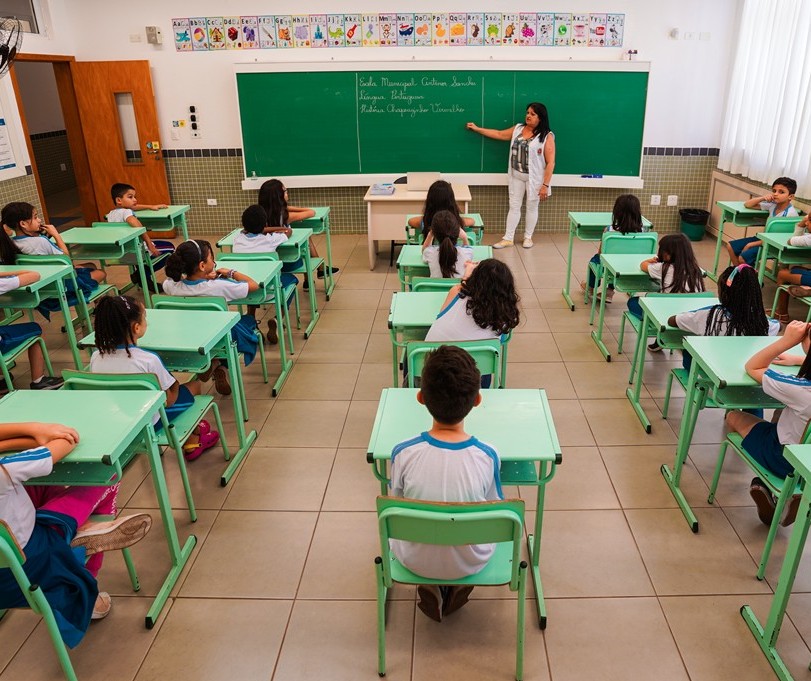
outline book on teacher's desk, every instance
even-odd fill
[[[372,195],[391,195],[395,192],[395,188],[394,184],[390,183],[377,183],[371,186],[370,193]]]

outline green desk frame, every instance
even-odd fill
[[[398,277],[401,284],[401,292],[410,289],[411,281],[414,277],[425,277],[430,276],[429,265],[422,260],[422,245],[407,245],[403,246],[398,256],[397,263]],[[493,257],[492,246],[472,246],[472,259],[476,262]]]
[[[400,386],[399,355],[409,340],[424,340],[426,334],[435,320],[447,296],[447,292],[395,292],[392,297],[388,324],[392,345],[393,371],[393,387]]]
[[[545,488],[563,459],[545,391],[529,389],[482,390],[482,403],[467,416],[465,423],[466,430],[497,449],[501,462],[501,485],[537,486],[536,519],[533,533],[527,539],[531,570],[536,593],[536,609],[540,628],[545,629],[547,617],[539,565]],[[388,465],[393,447],[419,433],[430,429],[432,420],[426,408],[416,401],[416,389],[389,388],[383,389],[367,451],[367,458],[378,481],[383,495],[388,494]]]
[[[763,242],[758,256],[757,267],[759,280],[762,286],[767,274],[767,262],[770,258],[775,260],[775,273],[779,263],[790,265],[804,265],[811,266],[811,247],[798,247],[789,245],[789,241],[794,235],[789,233],[766,232],[755,235]],[[770,274],[770,278],[776,279],[776,275]]]
[[[331,207],[313,207],[312,209],[315,213],[314,217],[299,221],[290,224],[290,227],[294,230],[305,228],[311,229],[313,234],[324,234],[326,243],[325,268],[325,274],[324,279],[326,300],[329,301],[335,286],[334,277],[332,271],[333,260],[332,255],[330,221]]]
[[[746,208],[743,201],[717,201],[716,204],[720,210],[717,238],[712,271],[707,273],[709,277],[717,281],[718,268],[723,240],[723,232],[725,223],[730,222],[737,226],[743,227],[764,224],[769,216],[768,211]]]
[[[179,227],[182,233],[184,240],[189,240],[188,227],[187,225],[186,214],[190,209],[190,205],[169,205],[166,209],[150,210],[135,209],[135,216],[148,231],[156,232],[160,232],[176,230]]]

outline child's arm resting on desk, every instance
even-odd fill
[[[760,203],[770,203],[774,202],[774,193],[770,193],[759,197],[754,197],[745,202],[744,203],[744,207],[748,209],[755,209],[760,208]]]
[[[51,452],[54,462],[59,461],[71,451],[79,441],[79,436],[76,430],[65,425],[34,422],[24,422],[9,424],[0,424],[0,451],[11,451],[22,450],[45,445]]]
[[[756,353],[746,362],[745,367],[747,374],[759,383],[763,383],[763,376],[773,362],[785,352],[799,343],[803,344],[804,349],[808,349],[808,332],[809,324],[796,320],[789,323],[783,335],[770,345]]]
[[[250,277],[233,269],[220,268],[215,271],[218,276],[224,277],[235,280],[235,281],[248,283],[248,293],[256,292],[259,288],[259,284]]]
[[[288,206],[288,221],[291,223],[315,217],[315,212],[313,209],[304,207],[298,207]]]
[[[36,282],[40,279],[40,274],[36,272],[24,270],[18,270],[20,271],[6,272],[2,273],[1,277],[5,278],[10,277],[17,277],[19,281],[19,286],[26,286]]]
[[[154,245],[150,237],[145,232],[142,236],[149,252],[154,258],[161,254]],[[140,228],[144,226],[142,224],[134,214],[125,219],[127,223],[134,228]],[[152,209],[145,206],[141,206],[142,209]]]
[[[166,204],[140,204],[134,210],[161,210],[170,207]]]
[[[644,260],[640,264],[640,269],[648,274],[649,268],[651,264],[658,263],[658,259],[655,255],[654,257]]]

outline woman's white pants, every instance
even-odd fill
[[[527,188],[529,181],[529,175],[517,174],[510,170],[508,178],[509,209],[506,221],[506,229],[503,239],[514,241],[515,232],[521,216],[521,207],[525,192],[527,196],[525,220],[525,238],[532,238],[537,222],[539,205],[539,197],[537,193],[527,192]]]

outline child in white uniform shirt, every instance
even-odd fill
[[[499,472],[499,459],[496,450],[464,432],[464,417],[482,400],[479,391],[480,375],[472,357],[456,346],[442,346],[428,355],[417,400],[426,406],[434,421],[430,430],[398,445],[393,450],[391,460],[391,489],[394,496],[441,502],[474,502],[502,499]],[[456,579],[475,574],[482,570],[492,555],[495,547],[491,544],[454,546],[430,545],[397,540],[392,540],[391,549],[401,563],[416,574],[435,579]],[[422,585],[417,589],[420,600],[417,606],[429,617],[438,621],[466,604],[473,587]]]
[[[465,264],[472,259],[472,249],[468,244],[467,236],[461,228],[457,219],[450,211],[440,211],[434,215],[429,233],[422,245],[422,260],[428,264],[430,276],[434,278],[461,278],[465,271]],[[464,245],[455,245],[461,237]]]
[[[774,312],[774,316],[783,323],[789,320],[788,309],[789,295],[797,297],[811,297],[811,269],[807,266],[792,266],[786,269],[779,270],[777,274],[777,285],[788,287],[788,293],[784,290],[780,290]],[[800,247],[811,247],[811,215],[807,214],[796,225],[794,235],[789,240],[789,245]]]
[[[746,372],[762,386],[764,393],[777,399],[785,405],[776,423],[767,422],[752,415],[741,411],[730,411],[725,419],[729,428],[743,436],[743,447],[759,463],[779,477],[784,477],[793,471],[792,467],[783,455],[783,445],[800,443],[811,416],[811,343],[809,336],[810,324],[793,320],[787,327],[782,337],[750,358],[745,364]],[[756,503],[760,520],[767,525],[771,524],[775,509],[775,500],[759,478],[753,478],[749,492]],[[795,520],[799,504],[799,495],[795,495],[787,506],[787,511],[780,524],[787,526]],[[793,376],[769,368],[772,363],[787,365],[801,365],[797,375]],[[796,356],[784,354],[797,344],[801,344],[805,355]]]
[[[222,297],[228,302],[245,298],[248,294],[258,290],[259,286],[253,279],[235,269],[220,268],[216,270],[211,244],[205,240],[189,240],[180,244],[166,262],[166,278],[163,283],[163,290],[167,295],[182,296]],[[238,350],[244,354],[246,366],[254,359],[259,345],[255,335],[256,321],[251,315],[244,315],[232,330],[232,338],[236,341]],[[213,375],[217,392],[222,395],[230,395],[231,391],[226,366],[223,360],[215,360],[211,366],[211,373],[207,372],[199,378],[205,382]]]

